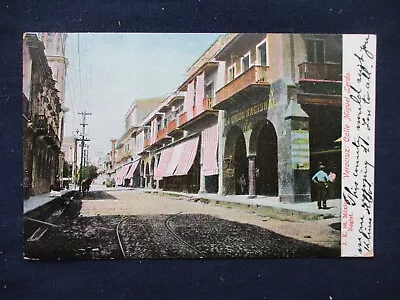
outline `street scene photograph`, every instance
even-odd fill
[[[87,33],[25,32],[22,38],[23,92],[23,254],[25,260],[158,259],[286,258],[328,258],[341,256],[342,127],[343,36],[339,34],[234,33]]]

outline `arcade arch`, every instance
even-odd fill
[[[243,173],[248,184],[248,162],[246,150],[246,144],[242,129],[238,126],[234,126],[229,129],[227,136],[225,144],[224,163],[224,178],[225,194],[241,194],[241,190],[239,182],[239,179]],[[248,191],[247,184],[244,192],[246,195]]]
[[[276,130],[271,122],[267,120],[264,120],[257,123],[253,128],[250,136],[249,149],[250,156],[255,157],[255,193],[259,195],[278,196],[278,163],[277,140]]]

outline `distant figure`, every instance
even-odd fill
[[[241,191],[241,194],[245,194],[246,183],[246,179],[244,174],[243,173],[239,179],[239,183]]]
[[[88,191],[89,193],[90,186],[93,180],[94,179],[87,179],[83,181],[82,184],[82,192],[84,196]]]
[[[328,190],[330,200],[335,198],[335,188],[336,172],[336,168],[334,167],[330,172],[328,176],[328,181],[329,179],[328,186]]]
[[[328,176],[324,171],[324,165],[321,164],[319,168],[320,170],[312,177],[312,181],[317,185],[317,203],[318,209],[324,208],[325,210],[327,207],[326,203],[327,191],[327,187],[329,179]],[[322,202],[322,206],[321,208],[321,204]]]

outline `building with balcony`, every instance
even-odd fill
[[[59,91],[56,87],[57,84],[53,77],[52,70],[49,65],[44,51],[45,47],[36,34],[24,34],[23,39],[23,135],[24,198],[28,198],[29,196],[49,192],[51,187],[59,185],[60,173],[60,157],[62,161],[63,155],[61,148],[60,116],[62,115],[62,105]]]
[[[340,149],[335,149],[334,141],[341,136],[341,74],[342,40],[340,35],[274,34],[258,34],[236,34],[232,40],[216,54],[215,59],[226,63],[225,82],[216,92],[215,108],[224,111],[224,116],[219,124],[223,129],[222,140],[220,144],[220,194],[240,194],[239,178],[245,174],[248,188],[246,192],[251,196],[260,195],[277,196],[282,202],[302,202],[311,201],[310,172],[317,170],[318,164],[322,161],[327,167],[341,169]]]
[[[141,153],[144,147],[144,140],[142,124],[143,119],[150,114],[159,103],[165,99],[163,98],[144,98],[142,99],[135,99],[125,116],[125,131],[118,141],[115,142],[114,157],[115,157],[110,176],[114,178],[117,185],[130,186],[138,187],[140,184],[140,171],[138,167],[140,159],[139,153]]]
[[[68,61],[65,54],[66,47],[67,33],[49,33],[38,33],[38,38],[43,42],[45,55],[47,60],[48,64],[52,71],[52,76],[55,83],[55,87],[58,92],[58,96],[60,101],[61,107],[61,111],[59,114],[59,121],[58,128],[56,128],[56,132],[60,139],[60,144],[63,144],[64,129],[65,117],[65,112],[69,111],[65,106],[65,87],[67,71]],[[63,179],[63,164],[64,166],[63,151],[59,158],[59,177]]]
[[[219,132],[218,121],[220,117],[220,111],[213,109],[215,98],[215,92],[224,82],[225,62],[215,60],[215,54],[235,35],[229,34],[219,38],[193,65],[187,72],[185,81],[161,104],[144,125],[147,130],[145,134],[145,147],[148,151],[149,161],[143,165],[143,176],[150,179],[143,186],[168,190],[192,192],[218,192],[218,143]]]
[[[138,145],[133,152],[140,156],[139,170],[141,187],[190,192],[204,192],[228,195],[241,193],[239,179],[243,174],[246,179],[245,193],[250,197],[264,195],[278,198],[281,202],[309,202],[313,191],[309,180],[321,161],[329,168],[335,167],[340,173],[341,163],[340,145],[334,143],[341,135],[342,37],[338,35],[242,33],[229,33],[219,38],[193,65],[188,71],[185,79],[174,92],[161,102],[144,118],[131,135]],[[340,192],[340,182],[336,187]]]

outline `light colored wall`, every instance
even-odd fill
[[[23,45],[23,92],[26,98],[30,99],[31,82],[31,78],[32,74],[31,75],[32,69],[32,60],[30,56],[28,47],[26,43],[26,40],[24,40]]]

